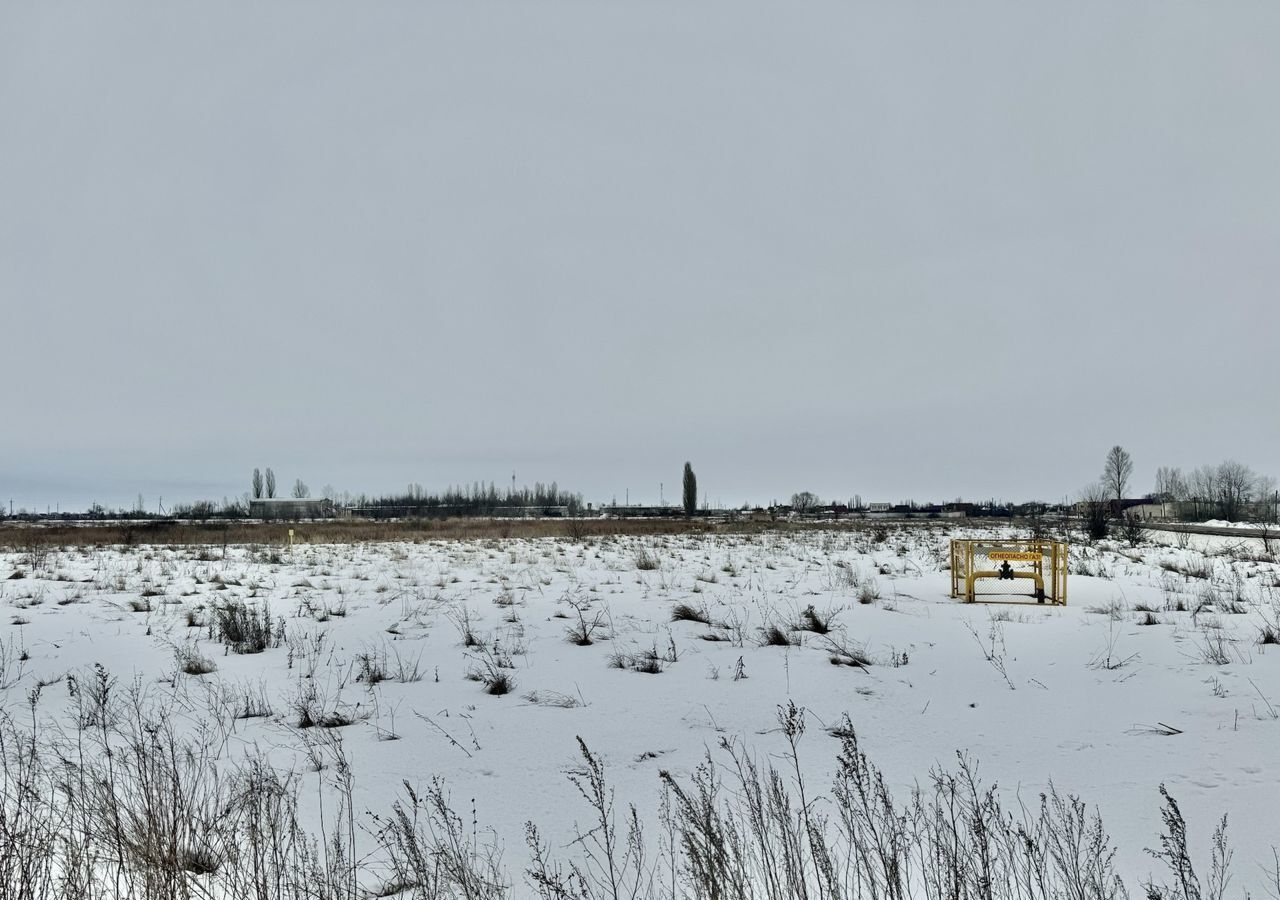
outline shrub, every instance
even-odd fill
[[[319,728],[328,729],[344,727],[368,717],[357,713],[340,702],[321,695],[315,680],[308,679],[299,683],[298,692],[293,701],[296,727],[300,729]]]
[[[421,654],[410,659],[402,658],[394,647],[389,654],[384,644],[382,647],[368,650],[357,655],[355,660],[358,668],[357,680],[371,686],[387,681],[406,683],[422,681],[423,675],[421,668]]]
[[[471,898],[489,900],[503,900],[511,895],[508,878],[501,868],[501,853],[496,844],[484,841],[474,827],[474,820],[467,822],[453,810],[442,780],[437,775],[424,790],[403,781],[405,799],[395,801],[387,815],[372,814],[373,832],[389,863],[389,870],[373,895],[381,897],[426,898]]]
[[[1203,635],[1200,647],[1202,659],[1207,663],[1214,665],[1228,665],[1231,661],[1231,656],[1229,650],[1229,643],[1220,629],[1208,629]]]
[[[566,641],[577,646],[591,646],[594,642],[589,629],[585,620],[580,620],[579,624],[575,626],[571,626],[566,629]]]
[[[483,645],[474,631],[469,608],[462,606],[447,614],[448,617],[458,631],[462,645],[467,648],[477,648]]]
[[[255,688],[246,686],[234,693],[231,697],[235,718],[241,720],[256,718],[265,718],[271,716],[273,711],[267,697],[265,687],[260,684]]]
[[[831,624],[834,619],[834,613],[829,613],[824,617],[816,612],[815,607],[811,604],[802,612],[794,629],[822,635],[828,634],[831,629]]]
[[[829,637],[827,641],[827,649],[829,653],[829,661],[834,665],[861,668],[867,668],[873,665],[873,661],[864,648],[846,643]]]
[[[217,666],[213,660],[203,655],[194,647],[175,648],[175,656],[179,669],[187,675],[203,675],[211,673],[216,670]]]
[[[216,610],[215,621],[211,626],[217,639],[238,654],[255,654],[280,645],[284,638],[284,623],[282,618],[273,628],[269,607],[265,604],[257,611],[240,601],[233,601]]]
[[[793,638],[775,624],[762,629],[761,646],[793,646],[797,643]]]
[[[357,655],[356,659],[359,669],[358,680],[372,687],[389,679],[387,670],[385,654],[374,651],[367,651]]]
[[[516,685],[514,677],[511,673],[503,671],[490,673],[483,681],[485,693],[496,696],[504,695],[512,692]]]
[[[648,674],[660,674],[663,670],[662,660],[654,648],[640,652],[633,657],[630,667],[633,671]]]
[[[585,608],[583,604],[575,604],[574,607],[578,617],[578,623],[566,629],[566,641],[578,646],[591,646],[594,642],[594,633],[603,626],[605,620],[603,614],[597,611],[589,621],[585,616]]]
[[[1124,539],[1131,547],[1137,547],[1143,540],[1146,534],[1146,530],[1140,518],[1130,511],[1123,516],[1121,532]]]
[[[623,669],[646,674],[661,674],[665,669],[664,662],[674,662],[674,653],[670,653],[665,657],[658,653],[656,646],[651,648],[629,653],[619,650],[613,652],[609,658],[609,667]]]
[[[511,670],[515,667],[509,652],[499,649],[496,642],[493,647],[484,646],[480,648],[478,654],[472,657],[473,663],[466,672],[466,677],[470,680],[480,682],[487,694],[498,696],[512,692],[517,685]]]
[[[695,607],[686,603],[678,603],[672,610],[671,621],[690,621],[708,625],[710,624],[710,619],[705,609]]]

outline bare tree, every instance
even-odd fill
[[[1171,509],[1175,517],[1180,518],[1184,515],[1190,492],[1187,478],[1179,467],[1169,467],[1161,466],[1156,470],[1154,497],[1163,507],[1163,514],[1168,515]]]
[[[1217,469],[1217,504],[1221,517],[1229,521],[1240,521],[1254,498],[1259,479],[1251,468],[1235,460],[1226,460]]]
[[[803,513],[808,512],[819,506],[821,502],[817,495],[809,491],[804,491],[792,495],[791,500],[791,506],[793,511]]]
[[[268,467],[265,474],[265,496],[268,498],[274,498],[276,495],[276,478],[272,469]]]
[[[1179,467],[1166,467],[1162,466],[1157,469],[1155,481],[1155,496],[1161,503],[1171,503],[1180,502],[1186,499],[1187,491],[1187,484],[1184,475]]]
[[[259,468],[254,468],[252,478],[252,499],[261,499],[263,495],[263,479]]]
[[[1191,473],[1188,480],[1188,498],[1193,507],[1193,518],[1198,519],[1215,516],[1218,492],[1218,469],[1214,466],[1200,466]]]
[[[310,497],[310,492],[308,487],[300,478],[295,480],[295,483],[292,489],[292,497],[296,499],[305,499]]]
[[[1133,469],[1132,457],[1121,445],[1115,445],[1107,454],[1101,481],[1103,486],[1112,498],[1118,502],[1123,500]]]
[[[697,479],[690,463],[686,461],[683,472],[683,503],[685,514],[691,516],[697,511]]]
[[[1256,484],[1257,501],[1256,506],[1258,519],[1265,522],[1276,523],[1280,512],[1280,496],[1277,492],[1275,478],[1259,475]]]
[[[1152,496],[1161,502],[1168,502],[1172,499],[1168,487],[1171,469],[1165,466],[1159,466],[1156,471]]]

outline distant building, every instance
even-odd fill
[[[324,498],[311,499],[285,498],[261,498],[249,500],[249,517],[267,520],[300,520],[332,517],[335,513],[332,502]]]
[[[875,513],[886,513],[890,512],[892,508],[892,504],[888,503],[882,503],[874,502],[868,504],[868,512]]]
[[[684,507],[670,506],[621,505],[614,504],[601,507],[601,514],[611,517],[638,518],[671,518],[685,516]]]
[[[1119,518],[1131,516],[1144,520],[1151,520],[1165,518],[1164,505],[1157,500],[1150,498],[1134,498],[1117,501],[1111,501],[1113,516]]]
[[[1143,520],[1154,520],[1168,517],[1166,513],[1165,505],[1156,500],[1148,498],[1125,498],[1127,499],[1105,501],[1113,519],[1120,519],[1130,515]],[[1089,501],[1082,500],[1077,502],[1070,508],[1075,515],[1086,515],[1090,505]]]

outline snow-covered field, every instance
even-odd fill
[[[519,896],[525,895],[525,822],[531,819],[558,850],[589,826],[590,810],[567,777],[582,770],[577,736],[603,761],[617,798],[651,819],[659,808],[661,770],[683,782],[723,738],[774,762],[788,747],[778,723],[778,707],[792,702],[808,711],[799,757],[810,795],[830,786],[841,744],[826,733],[847,715],[863,748],[903,799],[937,767],[955,768],[957,751],[966,752],[1011,807],[1034,806],[1049,783],[1096,806],[1119,849],[1115,863],[1131,888],[1161,868],[1143,849],[1158,846],[1162,783],[1187,815],[1192,846],[1207,869],[1211,832],[1225,813],[1234,854],[1232,887],[1263,891],[1280,837],[1280,647],[1260,642],[1266,627],[1280,629],[1280,568],[1255,540],[1166,535],[1134,549],[1114,542],[1072,548],[1069,606],[965,604],[949,599],[948,538],[1014,532],[919,525],[909,528],[607,538],[315,545],[262,548],[150,547],[48,550],[43,559],[0,553],[0,600],[4,609],[0,698],[16,726],[67,740],[85,720],[85,698],[103,666],[118,702],[166,711],[184,733],[214,734],[220,766],[257,756],[298,775],[305,815],[331,828],[347,760],[356,811],[386,812],[405,788],[441,776],[469,830],[492,829]],[[238,654],[218,639],[217,610],[237,603],[268,610],[274,635],[263,652]],[[761,640],[774,625],[794,643],[777,647]],[[672,618],[679,604],[711,624]],[[867,666],[836,665],[864,654]]]

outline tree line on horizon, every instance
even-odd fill
[[[498,488],[492,480],[486,485],[477,481],[471,485],[452,486],[438,493],[427,492],[420,483],[410,484],[405,492],[378,496],[343,494],[343,505],[376,516],[381,513],[392,515],[492,515],[511,508],[534,509],[549,513],[563,510],[574,516],[583,509],[582,494],[561,489],[555,481],[548,484],[537,482],[531,487]]]
[[[451,486],[439,492],[429,492],[419,483],[410,483],[403,492],[383,494],[339,492],[326,484],[319,496],[333,504],[374,516],[474,516],[495,515],[516,508],[548,515],[580,515],[586,508],[581,493],[564,490],[555,481],[522,487],[499,488],[493,481]],[[1275,480],[1231,458],[1216,465],[1203,465],[1185,474],[1181,468],[1161,466],[1156,472],[1154,489],[1142,498],[1166,505],[1169,518],[1182,521],[1201,521],[1207,519],[1276,521],[1280,509]],[[168,510],[146,511],[141,494],[133,508],[111,509],[95,502],[84,515],[69,512],[49,517],[21,510],[15,518],[234,519],[249,517],[251,500],[278,498],[278,482],[273,468],[253,468],[249,490],[238,498],[177,504]],[[1079,493],[1077,505],[1093,537],[1104,536],[1112,520],[1124,519],[1134,469],[1133,458],[1125,448],[1116,444],[1106,453],[1102,475]],[[683,468],[681,506],[676,508],[691,516],[699,512],[697,476],[688,460]],[[812,491],[800,491],[790,497],[790,511],[813,514],[830,505]],[[311,499],[311,489],[298,477],[289,495],[295,499]],[[864,509],[860,495],[849,500],[850,511]],[[1020,507],[1045,507],[1044,503],[1003,504],[1013,511]],[[9,511],[0,506],[0,520]]]

